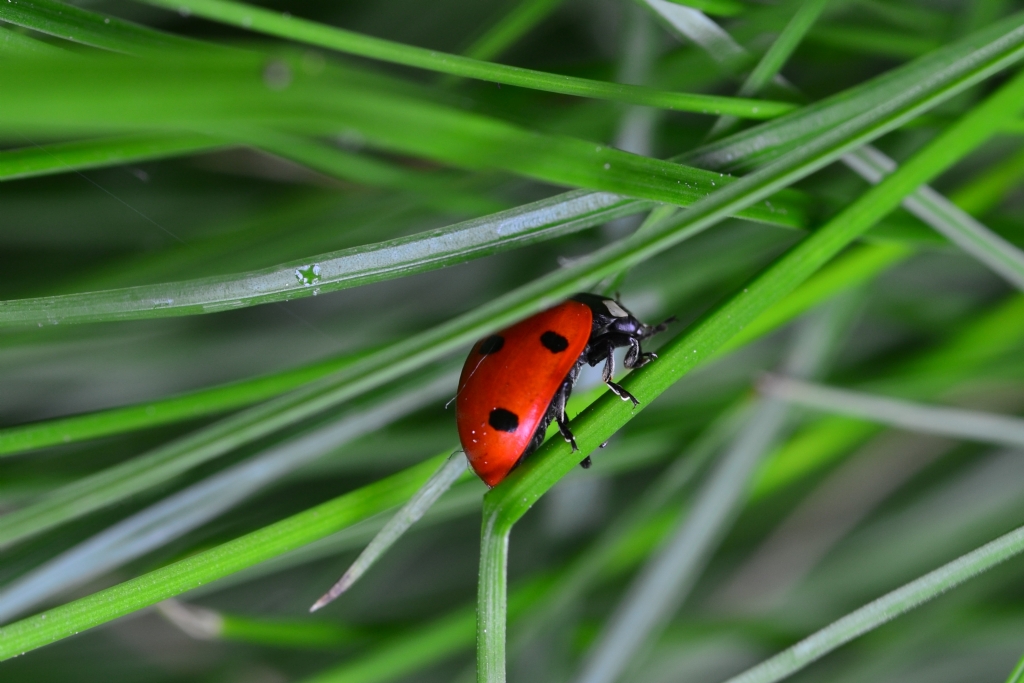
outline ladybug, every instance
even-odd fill
[[[565,406],[584,363],[594,367],[603,362],[602,380],[619,397],[638,405],[637,399],[613,380],[615,348],[629,346],[623,364],[628,368],[641,367],[658,356],[642,351],[641,342],[666,328],[671,319],[655,327],[644,324],[614,299],[582,292],[566,301],[485,338],[474,345],[462,369],[456,400],[456,423],[462,447],[472,468],[488,486],[495,487],[516,466],[543,443],[548,426],[554,420],[564,438],[576,452],[578,448],[568,424]],[[588,456],[580,465],[590,467]]]

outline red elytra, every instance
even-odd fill
[[[539,426],[545,429],[550,421],[549,408],[555,395],[577,365],[590,340],[593,318],[591,307],[578,301],[570,300],[537,314],[478,342],[469,354],[460,378],[456,403],[456,418],[459,437],[471,467],[488,486],[494,487],[515,467],[531,445],[535,448],[543,438],[543,432],[538,433]]]

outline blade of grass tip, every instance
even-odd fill
[[[1024,680],[1024,657],[1023,655],[1008,677],[1005,683],[1022,683]]]
[[[177,538],[222,514],[294,470],[359,437],[382,427],[420,408],[450,392],[456,377],[446,368],[441,372],[435,371],[413,382],[405,382],[373,400],[365,401],[343,418],[275,446],[258,456],[233,466],[171,495],[75,546],[0,589],[0,621],[5,621],[52,597],[82,584]]]
[[[793,110],[795,106],[788,103],[662,91],[645,87],[596,81],[498,64],[411,46],[365,35],[245,4],[226,0],[142,0],[147,3],[177,11],[185,10],[196,16],[245,29],[359,56],[452,75],[564,94],[617,101],[698,113],[731,114],[745,118],[761,119],[772,118]]]
[[[401,503],[418,489],[440,463],[438,459],[432,459],[265,527],[122,583],[9,625],[0,627],[0,662],[139,610],[283,554],[330,535]]]
[[[780,74],[782,68],[824,10],[830,0],[808,0],[800,5],[781,33],[744,81],[738,91],[739,96],[748,97],[759,93]],[[721,117],[715,123],[708,135],[713,140],[735,126],[738,120],[733,117]]]
[[[985,443],[1024,448],[1024,419],[978,411],[931,406],[867,393],[814,384],[796,379],[774,375],[766,375],[757,386],[761,392],[772,397],[818,411],[832,412],[908,430]]]
[[[71,443],[168,424],[230,411],[281,395],[356,362],[368,352],[339,354],[321,361],[263,376],[213,386],[158,400],[0,429],[0,457],[67,443]]]
[[[903,205],[906,209],[1018,288],[1024,288],[1024,252],[999,236],[930,187],[923,186],[904,199]],[[693,26],[707,27],[711,20],[695,11],[673,14],[672,26],[720,60],[732,60],[734,55],[745,50],[720,28],[718,34],[711,31],[696,32]],[[874,183],[897,167],[896,163],[879,150],[868,146],[845,155],[842,162],[868,181]],[[666,0],[646,0],[655,11],[661,12],[661,4]],[[805,3],[803,8],[813,4]]]
[[[711,57],[728,73],[733,74],[738,73],[750,60],[748,53],[737,43],[717,24],[698,9],[665,0],[636,0],[651,8],[661,19],[687,39],[706,50]]]
[[[790,292],[877,221],[898,205],[902,198],[987,140],[1005,120],[1014,114],[1021,100],[1017,92],[1024,82],[1019,76],[955,123],[880,184],[871,189],[838,216],[786,253],[736,294],[661,349],[659,362],[632,374],[626,380],[631,392],[641,400],[641,408],[697,365],[773,303]],[[531,459],[485,496],[478,603],[478,677],[485,682],[504,681],[505,643],[504,599],[508,540],[512,525],[578,461],[550,440]],[[635,414],[603,396],[572,422],[584,458]],[[850,148],[860,145],[845,127],[856,125],[856,118],[738,182],[750,198],[758,193],[753,189],[761,178],[773,176],[777,169],[818,154],[833,143],[829,138],[843,139]],[[733,184],[694,206],[685,217],[694,222],[702,219],[701,213],[736,190]],[[891,122],[898,127],[904,117]]]
[[[946,592],[1024,551],[1024,527],[1021,527],[903,586],[852,612],[769,659],[742,673],[729,679],[726,683],[775,683],[801,670],[839,647]]]
[[[472,43],[463,53],[467,57],[478,60],[489,61],[497,57],[524,36],[559,7],[565,0],[520,0],[513,9]]]
[[[111,16],[107,16],[54,0],[20,0],[0,5],[0,20],[69,41],[113,51],[134,54],[174,47],[205,47],[211,50],[214,46],[171,34],[165,33]]]
[[[1024,251],[995,233],[958,206],[927,186],[923,186],[905,200],[904,207],[981,263],[1019,289],[1024,290]],[[886,174],[896,168],[896,163],[874,148],[866,147],[843,161],[870,182],[877,183]]]
[[[685,599],[709,559],[740,511],[757,464],[780,438],[790,412],[784,401],[769,399],[759,401],[749,421],[736,436],[696,496],[689,514],[684,517],[673,534],[637,575],[585,656],[580,671],[573,679],[577,683],[612,683],[621,677],[649,643],[654,642]],[[807,319],[801,325],[784,364],[788,371],[798,376],[813,376],[819,374],[845,326],[840,318],[849,316],[842,306],[833,305]]]
[[[390,519],[387,515],[394,512],[390,510],[373,518],[284,555],[245,570],[219,581],[214,585],[193,590],[191,595],[202,595],[227,589],[233,586],[352,550],[365,547]],[[417,530],[429,525],[440,524],[461,516],[476,513],[480,508],[484,484],[475,482],[470,476],[466,481],[455,486],[432,507],[417,525]]]
[[[226,146],[225,142],[197,134],[181,133],[172,134],[156,133],[152,134],[133,134],[99,139],[29,146],[0,152],[0,181],[28,178],[161,159],[217,150]]]
[[[336,599],[356,582],[411,526],[421,519],[430,508],[467,470],[467,460],[458,452],[449,457],[424,485],[381,530],[336,583],[310,607],[309,611],[313,613]]]

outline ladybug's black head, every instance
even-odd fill
[[[652,326],[644,324],[616,300],[605,296],[586,293],[580,293],[571,298],[588,306],[592,310],[593,319],[592,338],[597,335],[612,333],[641,340],[647,338],[665,329],[665,325]]]

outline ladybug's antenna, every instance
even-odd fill
[[[333,601],[352,586],[366,571],[380,557],[452,486],[467,469],[466,457],[456,457],[461,451],[456,449],[441,466],[395,515],[384,526],[334,586],[310,607],[310,612],[314,612]]]

